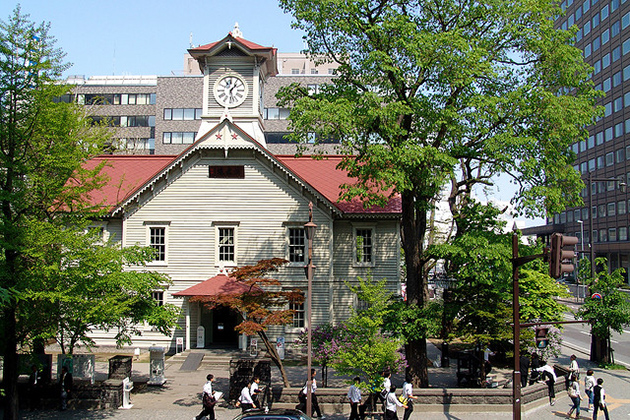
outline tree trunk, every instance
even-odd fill
[[[6,401],[4,415],[4,420],[18,420],[19,416],[18,391],[17,389],[18,373],[17,339],[15,312],[14,304],[11,303],[3,312],[5,333],[3,340],[5,344],[4,349],[3,384],[6,395]]]
[[[599,337],[593,333],[591,335],[591,344],[590,361],[598,363],[610,363],[610,353],[608,345],[608,340]]]
[[[282,362],[275,348],[270,341],[268,337],[264,331],[260,331],[259,335],[261,339],[265,345],[271,359],[281,372],[284,387],[286,388],[290,387],[289,381]]]
[[[423,255],[424,251],[424,240],[427,228],[427,212],[418,209],[416,205],[417,197],[411,192],[406,192],[401,195],[402,201],[402,245],[405,253],[407,293],[407,304],[422,307],[428,302],[428,289],[424,271]],[[429,386],[427,359],[426,338],[410,339],[406,347],[406,355],[410,373],[414,379],[414,385],[425,388]]]

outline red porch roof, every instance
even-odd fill
[[[223,274],[220,274],[209,279],[188,288],[182,291],[174,293],[173,296],[181,297],[202,296],[216,296],[224,294],[240,294],[249,291],[251,287],[244,283],[240,282],[234,277],[229,277]]]

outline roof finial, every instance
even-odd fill
[[[233,37],[238,38],[242,38],[243,35],[239,28],[239,26],[238,22],[235,22],[235,24],[234,28],[232,32]]]

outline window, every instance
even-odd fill
[[[621,215],[626,214],[626,201],[625,200],[617,202],[617,214]]]
[[[592,28],[594,29],[598,26],[600,22],[600,18],[599,14],[595,14],[592,19]]]
[[[151,297],[156,301],[157,301],[158,306],[163,306],[164,304],[164,292],[162,291],[152,291],[151,293]]]
[[[595,144],[595,137],[593,136],[589,136],[588,141],[587,139],[587,143],[588,149],[589,149],[593,148]]]
[[[596,144],[599,145],[600,145],[604,143],[604,139],[603,132],[598,132],[596,135]]]
[[[615,62],[620,59],[621,55],[621,48],[622,47],[618,46],[612,50],[612,61]]]
[[[306,251],[307,251],[305,231],[303,227],[292,227],[288,229],[288,246],[289,262],[296,263],[301,263],[306,261]]]
[[[594,63],[593,64],[593,75],[596,75],[600,73],[602,69],[602,64],[601,60],[599,60]]]
[[[605,78],[607,79],[603,80],[603,90],[604,92],[608,92],[611,88],[611,79],[609,78]]]
[[[619,123],[615,125],[615,137],[619,137],[623,136],[624,132],[624,123]]]
[[[217,261],[220,263],[227,263],[231,265],[236,265],[236,226],[227,226],[223,225],[221,226],[216,226],[217,244],[216,253],[217,251]]]
[[[582,6],[584,14],[585,13],[590,9],[590,0],[585,0]]]
[[[584,57],[588,57],[590,56],[592,51],[591,49],[591,45],[590,43],[584,46]]]
[[[613,75],[612,79],[613,83],[613,87],[615,87],[621,84],[622,79],[621,72],[617,72]]]
[[[197,133],[195,132],[163,132],[163,144],[191,144],[193,143]]]
[[[618,240],[621,241],[626,241],[628,240],[628,236],[627,231],[628,233],[627,227],[619,227],[618,230]]]
[[[609,14],[609,7],[608,5],[604,5],[606,6],[602,7],[600,14],[601,21],[603,21],[608,18]]]
[[[620,111],[623,107],[623,98],[621,97],[614,99],[613,104],[613,111],[616,112]],[[611,130],[612,132],[612,129]]]
[[[608,152],[610,153],[606,153],[605,157],[606,161],[606,166],[612,166],[614,163],[614,153],[612,152]]]
[[[607,216],[606,212],[607,206],[603,204],[602,204],[598,206],[597,205],[598,213],[598,217],[605,217]]]
[[[300,74],[300,69],[298,68],[292,68],[291,70],[291,74],[296,75],[296,74]]]
[[[618,20],[611,25],[611,37],[613,37],[617,36],[620,32],[620,24]]]
[[[355,231],[355,256],[354,260],[356,264],[363,265],[374,265],[373,244],[373,228],[357,228]]]
[[[607,204],[607,215],[610,216],[614,216],[616,213],[616,203],[614,202]]]
[[[613,138],[613,127],[610,127],[605,130],[605,141],[607,142],[612,140]],[[618,99],[620,99],[619,97]]]
[[[626,28],[630,25],[630,11],[623,16],[621,20],[621,24],[622,30]]]
[[[196,120],[201,119],[202,112],[201,108],[165,108],[163,114],[163,120]]]
[[[209,165],[209,178],[234,179],[244,179],[245,175],[244,166],[242,165]]]
[[[617,240],[617,229],[615,228],[609,228],[608,231],[608,240],[612,242],[616,242]]]
[[[612,12],[616,11],[619,7],[620,1],[618,0],[612,0],[611,3],[611,12]]]
[[[601,169],[605,167],[604,157],[603,156],[599,156],[595,159],[597,159],[597,169]]]
[[[611,30],[607,29],[601,33],[601,45],[605,45],[610,39],[610,31]],[[596,50],[594,44],[594,51]],[[595,42],[594,43],[595,45]]]
[[[293,316],[293,321],[292,326],[295,328],[301,328],[305,327],[305,307],[304,302],[301,303],[291,302],[289,304],[289,309],[294,311]]]
[[[589,21],[585,22],[584,21],[583,29],[583,33],[585,36],[589,34],[591,30],[591,22]]]
[[[612,102],[609,102],[604,105],[604,116],[607,117],[611,115],[612,113]],[[609,84],[610,83],[610,79],[608,79]]]
[[[149,226],[149,246],[155,250],[153,261],[158,262],[166,262],[166,226]]]
[[[615,151],[616,159],[616,163],[620,163],[624,161],[625,159],[625,149],[619,149]]]
[[[602,68],[605,69],[611,64],[611,57],[609,52],[602,57],[601,63]]]

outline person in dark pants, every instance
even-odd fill
[[[29,376],[28,389],[29,401],[30,409],[34,409],[39,408],[40,404],[41,393],[42,383],[41,375],[37,365],[31,365],[31,373]]]
[[[537,370],[541,365],[540,359],[538,354],[534,353],[531,357],[530,369],[531,373],[529,381],[529,385],[533,385],[539,378],[539,374]]]
[[[530,364],[530,358],[528,354],[527,353],[523,353],[520,357],[520,361],[521,383],[521,387],[523,388],[527,386],[528,380]]]
[[[541,374],[541,378],[547,382],[548,388],[549,397],[550,405],[555,405],[555,384],[557,377],[554,370],[551,366],[545,364],[538,368],[533,369]]]
[[[73,386],[73,379],[72,375],[68,370],[67,366],[62,366],[62,373],[60,378],[61,394],[61,410],[67,410],[67,401],[72,390]]]
[[[404,410],[403,420],[409,420],[410,416],[413,411],[413,402],[412,400],[418,398],[413,395],[412,384],[412,379],[411,375],[407,374],[406,377],[405,382],[402,389],[402,397],[407,400],[406,405],[405,412]]]
[[[395,394],[396,389],[395,385],[391,385],[390,390],[385,400],[385,407],[384,420],[398,420],[397,413],[397,407],[400,406],[406,408],[408,406],[399,401]]]
[[[353,381],[353,385],[349,389],[347,396],[351,406],[351,412],[349,420],[359,420],[364,416],[360,416],[359,412],[359,408],[361,401],[362,397],[360,388],[358,386],[360,382],[360,377],[355,377]],[[362,410],[364,415],[365,410]]]
[[[609,420],[609,416],[605,399],[605,392],[603,386],[603,378],[597,378],[597,384],[593,390],[593,420],[597,420],[598,416],[598,409],[604,412],[606,420]]]
[[[207,381],[203,387],[203,393],[202,400],[203,408],[199,415],[194,418],[194,420],[201,420],[204,416],[208,416],[209,420],[215,420],[214,404],[216,404],[216,400],[213,395],[214,391],[212,385],[213,380],[214,382],[214,376],[211,374],[207,374]]]

